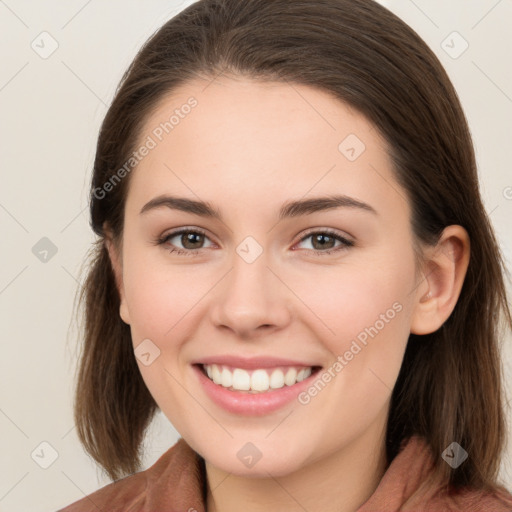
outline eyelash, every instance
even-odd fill
[[[350,247],[354,246],[355,243],[341,236],[334,231],[327,229],[308,232],[305,236],[300,239],[298,243],[302,242],[313,235],[319,235],[317,234],[327,235],[341,242],[342,245],[332,249],[320,250],[308,249],[308,251],[312,251],[315,256],[322,256],[348,249]],[[183,228],[170,233],[160,238],[155,241],[157,245],[162,245],[166,243],[171,239],[179,235],[186,233],[190,233],[199,234],[207,237],[206,233],[202,230],[197,228],[191,229]],[[177,248],[171,248],[168,252],[188,256],[197,256],[201,254],[202,249],[197,249],[185,250]]]

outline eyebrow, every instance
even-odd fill
[[[354,198],[344,195],[332,195],[330,196],[314,198],[303,200],[290,201],[282,205],[279,214],[279,220],[311,214],[318,212],[341,207],[360,209],[378,215],[377,211],[370,205]],[[181,197],[162,195],[151,200],[144,205],[140,212],[140,215],[152,210],[159,209],[164,207],[222,221],[222,216],[219,210],[215,208],[208,202]]]

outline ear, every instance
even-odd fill
[[[130,324],[130,318],[125,296],[123,274],[122,258],[121,251],[117,244],[113,240],[110,230],[105,228],[106,235],[104,240],[105,246],[108,252],[115,278],[116,284],[120,299],[120,317],[126,324]]]
[[[441,327],[451,314],[459,297],[467,270],[470,257],[470,242],[468,233],[462,226],[452,225],[445,228],[436,246],[427,248],[425,255],[425,265],[422,270],[423,276],[422,281],[416,290],[416,300],[411,321],[411,333],[420,335],[432,333]]]

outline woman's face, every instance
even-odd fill
[[[131,173],[126,206],[122,249],[121,316],[130,325],[137,361],[144,380],[156,402],[181,435],[209,464],[238,475],[283,475],[360,443],[382,446],[389,401],[401,364],[418,295],[409,208],[405,193],[396,182],[383,139],[365,118],[325,92],[305,86],[222,77],[211,82],[193,81],[172,92],[146,122],[140,138],[139,163]]]

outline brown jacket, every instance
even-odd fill
[[[129,476],[108,485],[59,511],[60,512],[205,512],[205,492],[206,486],[204,462],[188,445],[184,440],[180,439],[177,443],[161,456],[155,464],[146,470]],[[448,494],[420,488],[432,468],[432,456],[425,442],[419,436],[414,436],[402,444],[401,450],[391,463],[373,494],[356,512],[389,512],[393,511],[424,512],[512,512],[512,495],[505,489],[492,494],[470,489],[466,489],[456,494]]]

